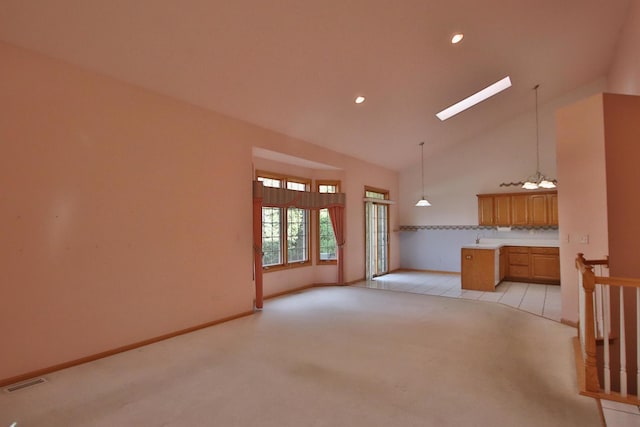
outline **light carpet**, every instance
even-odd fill
[[[47,375],[47,383],[12,393],[0,393],[0,427],[16,422],[18,427],[48,426],[373,426],[601,426],[596,401],[578,395],[571,341],[576,332],[573,328],[507,307],[491,303],[346,287],[314,289],[267,301],[263,312],[121,354]]]

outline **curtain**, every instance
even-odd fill
[[[253,234],[254,256],[254,275],[256,291],[255,302],[255,307],[260,310],[263,306],[263,290],[262,245],[262,205],[263,201],[262,197],[256,197],[254,193],[253,204]]]
[[[332,225],[338,248],[337,257],[337,264],[338,270],[337,285],[344,285],[344,254],[345,234],[344,229],[345,223],[344,210],[344,206],[330,206],[328,210]]]
[[[256,189],[263,198],[263,206],[268,207],[279,207],[283,208],[290,207],[313,210],[317,210],[334,206],[340,206],[344,207],[345,203],[345,193],[324,193],[290,190],[286,189],[260,186],[262,188],[257,190],[254,183],[254,198]],[[259,180],[254,182],[262,184]]]

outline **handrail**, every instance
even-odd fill
[[[575,264],[578,271],[580,321],[579,326],[579,336],[585,375],[584,380],[584,387],[587,394],[607,399],[638,403],[638,391],[632,396],[627,393],[627,371],[626,348],[628,344],[635,342],[636,363],[640,366],[640,279],[602,276],[595,276],[595,267],[609,267],[609,259],[586,260],[581,252],[576,257]],[[612,379],[613,367],[610,363],[610,346],[619,347],[619,367],[620,389],[619,393],[612,390]],[[600,373],[604,381],[604,387],[600,386],[596,350],[597,340],[604,346],[600,368],[605,370]],[[635,311],[632,306],[631,312],[626,312],[625,288],[629,290],[634,289]],[[635,321],[638,335],[634,337],[627,337],[625,323]],[[616,315],[619,331],[612,331],[612,309],[618,311]],[[640,368],[633,373],[637,383],[636,387],[640,385]],[[613,289],[620,289],[620,292],[613,293]]]
[[[585,292],[584,306],[584,320],[581,312],[581,320],[585,323],[580,327],[584,329],[584,335],[580,337],[583,342],[583,353],[585,372],[585,387],[588,392],[597,392],[601,389],[598,377],[596,351],[595,327],[594,322],[594,300],[593,296],[595,288],[595,275],[593,272],[593,266],[586,264],[583,253],[579,253],[576,259],[576,265],[582,275],[582,285]]]

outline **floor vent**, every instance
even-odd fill
[[[6,392],[10,393],[24,389],[30,387],[47,382],[44,378],[36,378],[38,379],[33,379],[19,383],[14,384],[9,386],[4,389]]]

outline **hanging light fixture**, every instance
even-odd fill
[[[419,144],[421,147],[421,166],[422,176],[421,174],[422,180],[422,196],[420,200],[415,204],[415,206],[420,207],[426,207],[431,206],[431,203],[425,198],[424,194],[424,142],[420,142]]]
[[[536,128],[536,173],[528,178],[525,182],[521,182],[501,183],[500,186],[520,186],[525,189],[529,190],[533,190],[541,188],[546,189],[556,188],[557,180],[548,178],[540,172],[539,163],[539,128],[538,105],[538,92],[539,84],[534,87],[535,95],[535,106]]]

